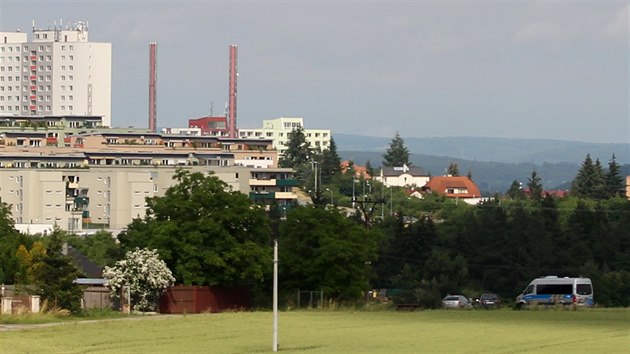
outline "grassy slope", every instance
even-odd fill
[[[626,353],[630,348],[630,310],[545,311],[438,311],[406,312],[289,312],[280,314],[279,335],[280,351],[285,353],[306,352],[318,353],[373,352],[383,353],[452,352],[482,353],[493,352],[519,352]],[[22,352],[62,352],[69,353],[102,352],[177,352],[236,353],[271,352],[272,316],[270,312],[254,312],[150,318],[84,323],[66,323],[60,326],[19,331],[0,332],[3,353]]]

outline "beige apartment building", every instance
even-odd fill
[[[97,228],[123,229],[135,218],[144,216],[146,211],[145,198],[164,195],[165,191],[176,182],[172,179],[177,167],[197,172],[212,172],[234,190],[246,194],[258,204],[289,206],[298,198],[293,190],[298,184],[293,170],[278,168],[278,154],[269,139],[251,139],[152,133],[147,131],[101,128],[100,117],[49,116],[37,117],[0,117],[0,201],[11,205],[12,218],[21,229],[36,229],[36,225],[56,225],[65,230],[76,232]]]
[[[84,232],[90,229],[123,229],[135,218],[144,217],[146,210],[145,198],[164,195],[167,189],[177,182],[172,178],[179,167],[193,172],[211,173],[226,183],[231,190],[239,191],[250,196],[255,202],[269,204],[272,200],[281,205],[289,205],[298,198],[292,187],[298,186],[291,169],[258,169],[240,166],[220,167],[198,166],[138,166],[102,165],[85,168],[0,168],[0,200],[10,205],[13,218],[16,224],[52,224],[70,232]]]

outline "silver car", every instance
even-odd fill
[[[442,301],[442,308],[448,309],[459,308],[471,308],[472,306],[471,302],[466,296],[460,295],[447,295]]]

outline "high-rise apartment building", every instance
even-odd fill
[[[0,32],[0,116],[11,116],[16,115],[25,116],[58,115],[103,116],[103,126],[111,126],[111,44],[89,42],[87,23],[78,22],[70,26],[62,27],[61,24],[48,29],[37,29],[33,23],[32,37],[29,41],[25,32]]]

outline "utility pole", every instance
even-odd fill
[[[277,238],[274,242],[273,277],[273,333],[272,348],[273,352],[278,352],[278,242]]]

